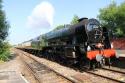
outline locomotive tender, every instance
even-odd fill
[[[113,50],[111,45],[108,31],[106,27],[101,27],[99,21],[95,19],[81,18],[78,23],[74,25],[66,26],[62,29],[54,31],[49,32],[43,35],[42,36],[42,41],[41,39],[43,45],[42,46],[43,53],[48,53],[56,55],[60,61],[63,60],[67,62],[69,63],[67,64],[73,64],[86,65],[90,67],[88,68],[93,68],[93,66],[95,66],[98,62],[98,65],[102,66],[103,65],[107,62],[110,66],[110,58],[115,57],[115,51]],[[51,56],[50,54],[49,56]]]

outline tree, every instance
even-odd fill
[[[116,23],[118,28],[115,30],[117,30],[117,34],[120,34],[121,37],[122,35],[125,36],[125,2],[122,2],[124,3],[120,3],[122,4],[118,6],[118,8],[117,12],[115,16],[116,16]]]
[[[66,28],[64,26],[66,25],[58,25],[54,30],[54,31],[57,30],[64,28]]]
[[[0,0],[0,60],[6,60],[8,58],[9,52],[9,45],[6,41],[6,39],[8,35],[9,24],[8,23],[6,20],[6,17],[4,11],[2,9],[2,0]]]
[[[73,25],[78,23],[79,17],[76,15],[75,14],[70,24]]]
[[[107,27],[113,31],[116,35],[120,37],[121,36],[125,36],[125,2],[119,5],[119,6],[114,2],[112,2],[112,3],[107,6],[107,7],[100,9],[99,13],[100,11],[100,14],[96,17],[98,17],[102,25]]]
[[[75,17],[73,17],[71,22],[70,23],[70,24],[62,24],[57,26],[54,30],[54,31],[64,28],[69,28],[70,26],[71,25],[77,24],[79,19],[80,18],[76,15],[73,16]]]

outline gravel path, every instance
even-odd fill
[[[20,57],[15,54],[14,51],[11,50],[11,56],[10,60],[6,62],[0,63],[0,83],[30,83],[22,76],[22,72],[21,74],[23,68],[24,68],[20,60]]]
[[[19,56],[18,56],[14,54],[10,55],[12,56],[12,59],[6,62],[0,64],[0,71],[17,71],[15,72],[20,74],[21,72],[22,62],[21,64],[20,60]]]

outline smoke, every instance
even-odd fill
[[[48,2],[44,2],[46,1],[42,2],[35,7],[32,12],[30,16],[28,16],[28,19],[27,26],[33,28],[50,28],[53,24],[54,9],[54,7]]]

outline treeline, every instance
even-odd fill
[[[6,20],[5,12],[2,10],[2,0],[0,0],[0,61],[4,61],[8,60],[8,58],[10,55],[9,49],[10,47],[7,41],[6,40],[6,39],[8,35],[9,25],[7,21]]]
[[[97,15],[97,17],[101,23],[101,25],[107,27],[111,32],[112,30],[113,35],[117,37],[125,37],[125,2],[124,2],[119,5],[117,5],[113,0],[113,2],[105,7],[100,9],[99,11],[99,15]],[[72,20],[71,23],[68,24],[70,25],[78,23],[78,21],[79,17],[76,15],[75,14]],[[57,29],[65,28],[65,26],[64,28],[65,24],[60,24],[62,25],[58,25],[54,30],[59,30]]]
[[[117,5],[114,1],[106,7],[105,8],[101,8],[99,12],[101,13],[96,17],[98,17],[102,25],[108,27],[111,31],[112,29],[113,34],[118,37],[125,37],[125,2],[124,2],[119,5]]]
[[[54,30],[54,31],[57,30],[64,28],[67,28],[68,26],[78,23],[78,21],[79,17],[77,15],[73,15],[75,16],[73,17],[71,22],[68,24],[61,24],[57,26]],[[65,27],[66,25],[67,27]]]

